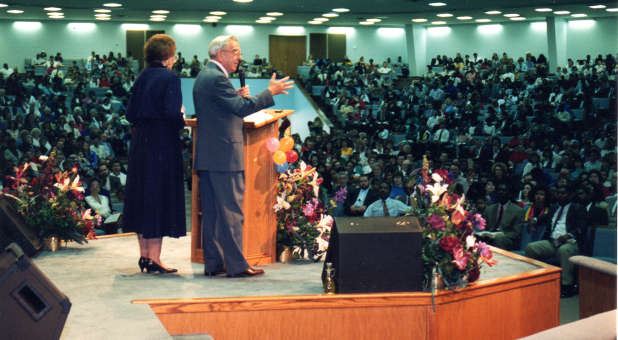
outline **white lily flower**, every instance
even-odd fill
[[[468,235],[466,239],[466,249],[468,249],[473,248],[476,242],[476,238],[472,235]]]
[[[436,173],[432,173],[431,178],[432,176],[432,178],[435,182],[439,183],[443,181],[443,179],[440,175]]]

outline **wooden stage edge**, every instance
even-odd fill
[[[493,247],[492,251],[519,261],[535,265],[538,269],[494,279],[478,281],[463,289],[438,291],[434,298],[427,292],[375,293],[362,294],[255,296],[236,297],[132,300],[136,304],[148,304],[171,335],[208,333],[216,339],[288,339],[292,337],[303,339],[323,338],[331,339],[513,339],[536,333],[559,325],[560,283],[560,268]]]

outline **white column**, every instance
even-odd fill
[[[551,17],[546,17],[547,25],[548,58],[549,64],[549,72],[552,73],[556,71],[556,67],[561,66],[567,66],[567,54],[566,50],[567,42],[567,21],[561,18]]]
[[[409,61],[410,76],[420,76],[426,73],[427,69],[426,44],[426,28],[419,24],[408,24],[405,26],[407,50]]]

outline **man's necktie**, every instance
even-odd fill
[[[383,200],[383,210],[384,216],[390,216],[386,202],[386,200]]]

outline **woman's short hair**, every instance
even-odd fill
[[[147,63],[150,64],[154,62],[162,62],[168,59],[174,55],[176,51],[176,47],[174,39],[170,36],[165,34],[156,34],[150,37],[144,46],[144,57]]]

